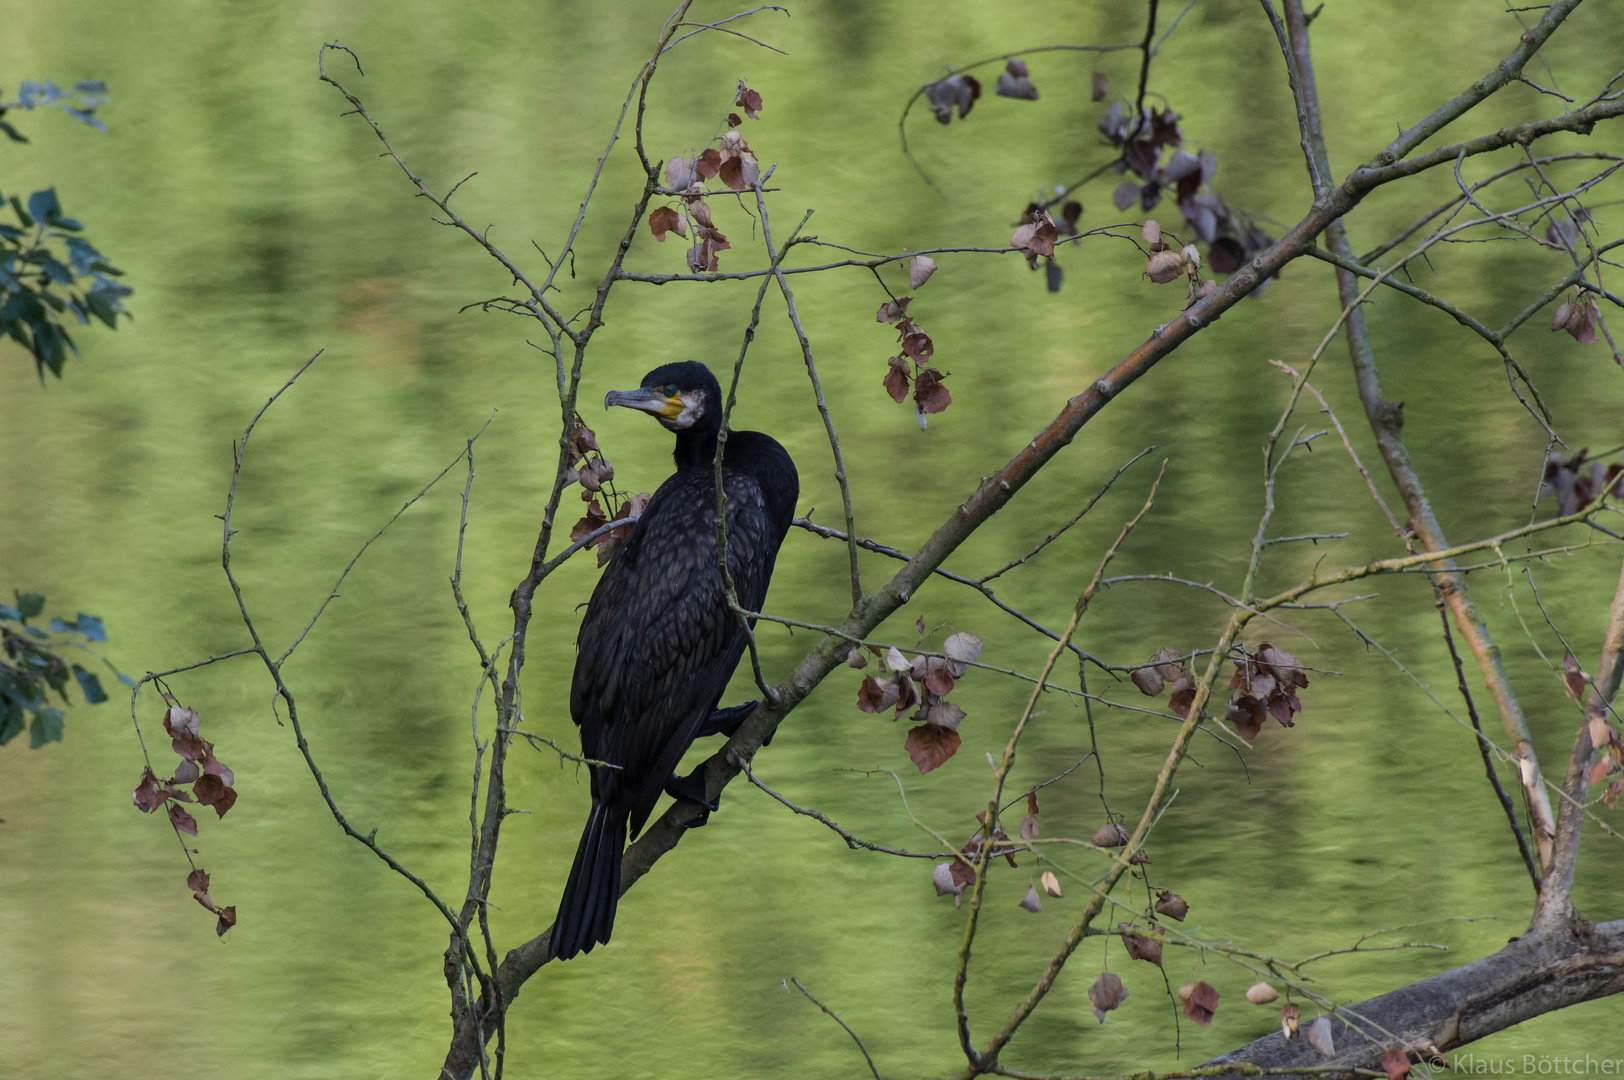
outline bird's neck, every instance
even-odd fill
[[[714,463],[719,431],[719,426],[697,426],[678,432],[673,456],[678,469],[711,468]]]

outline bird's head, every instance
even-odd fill
[[[605,396],[605,407],[624,406],[653,414],[667,430],[681,433],[697,427],[719,428],[721,408],[719,384],[708,368],[697,362],[689,361],[664,365],[646,374],[639,388],[631,391],[612,391]]]

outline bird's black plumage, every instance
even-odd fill
[[[620,887],[620,863],[627,836],[640,832],[678,762],[696,737],[737,727],[746,712],[715,714],[720,697],[747,645],[744,633],[728,604],[716,558],[714,459],[722,412],[719,383],[703,364],[690,362],[664,365],[645,376],[639,391],[611,393],[605,401],[651,412],[676,435],[676,473],[660,486],[594,589],[578,638],[578,653],[571,689],[571,713],[580,731],[584,756],[620,767],[591,766],[592,805],[551,936],[554,955],[564,960],[610,939]],[[776,440],[758,431],[729,431],[723,461],[728,566],[742,607],[759,611],[798,496],[798,476],[790,456]]]

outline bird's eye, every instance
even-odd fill
[[[669,384],[664,387],[664,393],[669,397],[676,397],[679,389],[673,384]]]

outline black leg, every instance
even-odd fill
[[[760,703],[756,699],[734,706],[715,710],[701,725],[696,738],[719,734],[732,736],[743,722]]]

